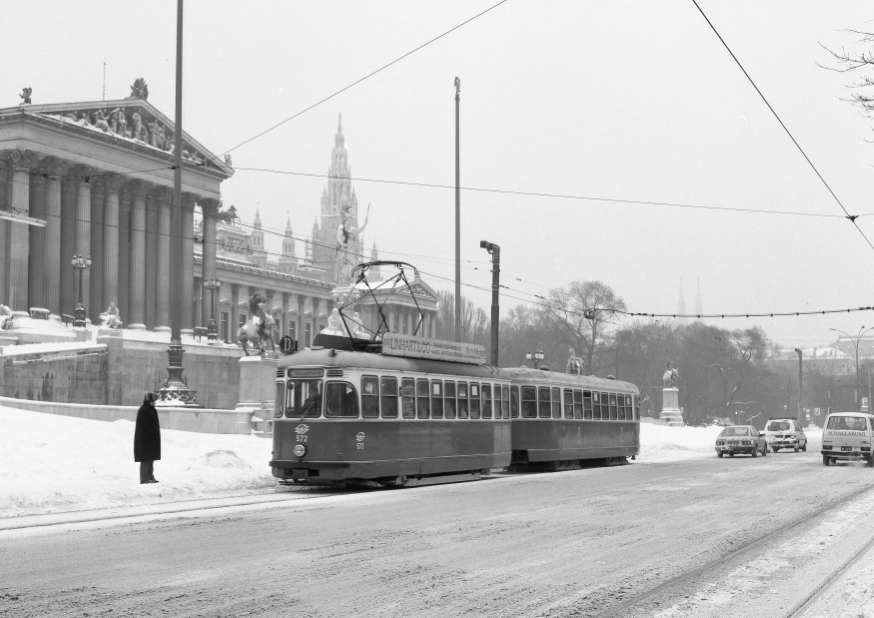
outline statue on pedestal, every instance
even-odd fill
[[[672,368],[672,362],[668,361],[666,366],[666,370],[663,375],[663,384],[665,388],[675,387],[679,379],[679,375],[676,369]]]
[[[237,338],[246,355],[249,356],[248,347],[249,343],[258,348],[259,353],[262,357],[266,350],[266,343],[270,342],[271,350],[275,353],[273,334],[275,327],[275,320],[266,309],[267,301],[259,292],[249,298],[250,319],[238,329]]]
[[[9,307],[4,304],[0,303],[0,330],[12,330],[12,317],[13,319],[12,311]]]
[[[102,327],[116,329],[121,329],[123,325],[122,321],[120,318],[120,312],[113,300],[105,312],[101,313],[99,317],[102,321]]]
[[[567,362],[566,371],[567,374],[576,375],[583,375],[583,358],[576,356],[574,347],[569,347],[569,358]]]

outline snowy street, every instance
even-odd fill
[[[3,410],[2,457],[30,457],[32,465],[3,461],[3,515],[16,503],[19,517],[0,518],[0,608],[6,616],[442,616],[658,616],[785,615],[870,538],[874,525],[873,471],[860,465],[822,467],[817,434],[806,453],[780,453],[761,458],[716,458],[710,447],[717,428],[670,428],[643,423],[644,452],[632,465],[543,474],[499,474],[479,482],[398,490],[356,492],[275,486],[258,465],[256,450],[269,447],[269,441],[245,437],[165,432],[165,460],[155,466],[160,485],[139,487],[129,452],[131,426]],[[851,607],[855,616],[874,607],[871,585],[874,557],[865,555],[803,615],[835,617]],[[57,457],[33,461],[36,450],[51,447],[63,462],[76,463],[67,489],[50,485],[57,502],[39,494],[39,486],[51,482],[41,471]],[[87,510],[114,506],[115,518],[67,525],[15,526],[27,514],[54,512],[57,521],[82,521]],[[201,510],[125,519],[117,514],[172,511],[174,501],[223,497],[227,506]],[[27,447],[9,433],[37,425],[46,445]],[[10,469],[33,474],[32,494],[22,493],[24,478],[8,484]],[[56,438],[80,444],[88,432],[98,436],[74,457]],[[745,545],[821,509],[822,513],[750,546]],[[170,445],[188,438],[186,457]],[[232,506],[261,499],[267,503]]]

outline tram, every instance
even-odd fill
[[[639,391],[635,385],[609,378],[573,375],[522,367],[503,369],[502,373],[511,380],[512,439],[512,459],[510,470],[556,470],[578,468],[587,461],[613,464],[624,463],[627,457],[637,457],[640,447]]]
[[[511,434],[509,412],[510,384],[500,370],[490,366],[394,356],[337,348],[312,348],[286,356],[278,363],[273,428],[272,474],[279,479],[326,485],[372,482],[385,487],[467,480],[491,469],[509,466],[511,458]]]

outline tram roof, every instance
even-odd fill
[[[499,368],[489,365],[481,365],[392,356],[371,352],[353,351],[338,349],[306,348],[279,360],[278,368],[306,366],[370,369],[375,370],[433,373],[491,379],[508,379]]]
[[[638,393],[638,388],[633,383],[612,379],[593,376],[583,376],[523,367],[513,367],[500,370],[509,378],[518,382],[528,382],[532,384],[554,385],[558,384],[563,386],[596,390],[605,390]]]

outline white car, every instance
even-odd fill
[[[763,433],[769,448],[775,453],[782,449],[792,449],[796,452],[800,451],[806,451],[808,440],[799,422],[793,418],[788,417],[786,418],[774,418],[768,421]]]

